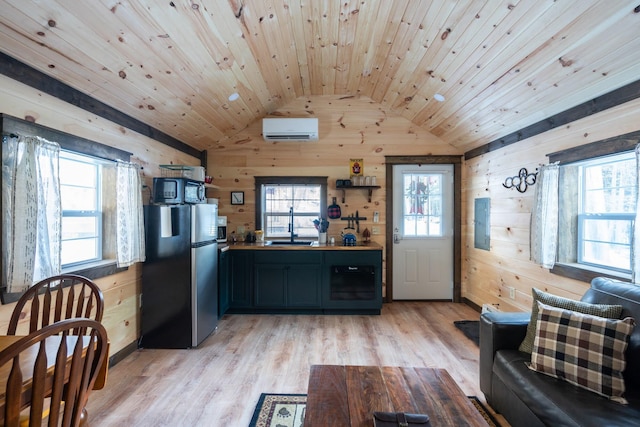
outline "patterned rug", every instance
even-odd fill
[[[306,405],[307,394],[282,394],[262,393],[256,407],[249,427],[303,427]]]
[[[262,393],[256,407],[249,427],[303,427],[306,405],[306,394],[278,394]],[[467,396],[491,427],[501,427],[500,423],[496,420],[476,396]]]

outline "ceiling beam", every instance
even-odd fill
[[[167,134],[99,101],[94,98],[79,91],[66,84],[31,67],[5,54],[0,51],[0,73],[19,82],[34,88],[70,104],[150,138],[201,160],[206,159],[202,152]]]
[[[555,128],[622,104],[640,97],[640,80],[639,80],[595,98],[552,116],[474,149],[467,151],[464,155],[465,160],[467,160],[505,147]]]

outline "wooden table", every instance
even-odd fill
[[[314,365],[311,369],[309,382],[305,420],[305,427],[317,427],[352,426],[373,427],[373,411],[416,413],[427,414],[430,418],[432,426],[487,426],[488,424],[445,369],[402,367]]]

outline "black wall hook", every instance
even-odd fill
[[[527,190],[528,186],[536,184],[537,175],[538,168],[536,168],[536,172],[532,173],[529,173],[526,168],[521,168],[516,176],[506,178],[504,183],[502,185],[506,188],[515,188],[518,192],[523,193]]]

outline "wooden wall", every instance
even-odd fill
[[[535,190],[532,186],[524,193],[504,188],[502,184],[506,177],[516,176],[521,167],[533,172],[539,165],[549,163],[546,154],[638,130],[640,129],[640,100],[635,100],[498,150],[466,161],[463,171],[462,229],[463,239],[462,295],[476,304],[497,304],[502,311],[529,311],[531,306],[531,288],[535,287],[570,298],[580,298],[590,284],[555,275],[529,261],[529,227],[532,202]],[[491,246],[489,251],[474,249],[474,199],[490,197],[491,209]],[[515,297],[510,299],[509,287],[515,288]]]
[[[388,155],[462,154],[458,150],[432,134],[395,115],[366,97],[325,96],[300,97],[272,115],[290,117],[318,117],[320,122],[320,142],[265,142],[261,135],[261,120],[253,123],[231,140],[219,144],[211,142],[208,154],[208,172],[220,189],[208,189],[208,196],[220,198],[220,214],[229,216],[229,232],[243,226],[247,230],[255,230],[254,176],[286,176],[309,175],[329,177],[328,202],[334,197],[341,198],[342,192],[335,189],[335,180],[349,177],[349,158],[363,158],[365,175],[375,175],[381,189],[375,190],[370,204],[364,190],[351,190],[346,193],[346,203],[340,203],[345,215],[357,211],[369,219],[361,224],[361,229],[373,227],[373,211],[380,211],[380,234],[371,238],[384,246],[384,229],[386,225],[384,159]],[[533,188],[523,194],[503,188],[502,184],[507,176],[514,176],[522,166],[532,170],[548,160],[544,154],[640,129],[640,99],[615,108],[485,155],[465,161],[463,171],[462,229],[463,235],[463,296],[478,305],[485,303],[498,304],[503,311],[528,310],[530,306],[530,288],[534,286],[565,296],[578,298],[589,284],[553,275],[529,261],[528,233]],[[198,160],[0,75],[0,111],[16,117],[31,119],[40,124],[132,152],[134,161],[143,166],[146,183],[150,185],[150,178],[161,174],[157,165],[166,163],[198,165]],[[104,321],[109,332],[112,354],[133,343],[139,335],[140,266],[136,265],[124,272],[96,280],[105,293],[106,309]],[[491,251],[473,249],[473,200],[479,197],[491,197]],[[12,304],[0,306],[0,333],[5,330],[12,308]],[[237,207],[230,204],[230,191],[245,191],[245,204]],[[341,221],[332,221],[329,236],[338,237],[345,224]],[[509,299],[508,287],[515,288],[515,299]]]
[[[150,186],[152,177],[161,174],[157,165],[167,163],[199,165],[199,159],[184,154],[99,117],[0,75],[0,111],[15,117],[34,121],[39,124],[134,153],[131,160],[142,166],[146,184]],[[136,341],[140,331],[138,303],[140,290],[141,270],[140,265],[134,265],[124,272],[96,280],[104,294],[106,308],[104,316],[104,323],[107,329],[111,344],[111,355]],[[5,332],[14,304],[0,305],[0,334]],[[148,187],[143,194],[145,202],[149,199]]]
[[[380,235],[372,235],[372,240],[384,246],[384,233],[387,215],[385,211],[385,156],[394,155],[463,154],[456,149],[432,134],[416,126],[406,119],[392,113],[367,97],[325,96],[301,97],[271,115],[275,117],[317,117],[319,121],[319,142],[265,142],[262,137],[262,121],[258,120],[228,142],[220,143],[209,149],[207,170],[214,178],[214,184],[221,186],[220,190],[210,190],[210,197],[219,197],[220,214],[228,216],[228,232],[237,231],[239,226],[247,230],[255,230],[255,201],[254,176],[328,176],[328,204],[337,196],[343,215],[355,214],[356,210],[368,219],[360,224],[361,231],[367,228],[371,231],[374,225],[380,229]],[[376,176],[380,189],[374,190],[370,204],[366,190],[347,190],[345,204],[341,203],[342,191],[335,188],[336,179],[349,178],[349,162],[351,158],[363,159],[364,175]],[[332,236],[339,242],[341,232],[347,221],[331,220],[328,232],[328,239]],[[245,205],[230,205],[230,194],[232,190],[245,192]],[[380,221],[377,225],[373,223],[373,211],[380,212]]]

